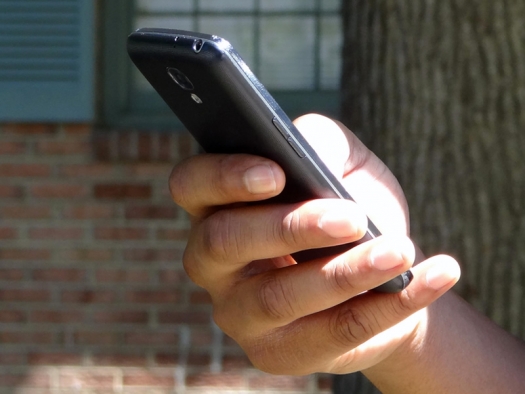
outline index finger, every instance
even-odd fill
[[[281,168],[272,161],[261,157],[243,154],[204,154],[188,158],[175,166],[170,176],[169,183],[170,192],[174,201],[191,215],[195,217],[201,217],[207,215],[215,207],[240,202],[260,201],[277,195],[283,190],[285,182],[285,175]]]

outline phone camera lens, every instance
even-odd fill
[[[192,83],[186,75],[184,74],[179,70],[175,68],[168,67],[167,70],[168,75],[169,75],[174,82],[183,89],[189,91],[190,91],[194,89],[194,87]]]
[[[196,39],[193,44],[193,49],[195,53],[199,53],[201,50],[203,46],[203,40],[200,39]]]

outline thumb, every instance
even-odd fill
[[[408,209],[403,192],[395,177],[381,160],[376,156],[352,133],[342,124],[321,115],[309,114],[296,119],[294,123],[303,136],[316,152],[321,159],[338,179],[343,179],[343,184],[353,198],[382,232],[384,234],[407,234],[409,230]]]
[[[338,125],[330,119],[318,114],[308,114],[295,119],[294,124],[317,154],[330,170],[338,179],[342,179],[345,171],[345,164],[348,159],[350,150],[347,138]]]

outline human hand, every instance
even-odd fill
[[[424,308],[452,287],[459,277],[459,268],[454,260],[446,256],[434,256],[413,268],[414,281],[398,295],[366,292],[411,268],[415,255],[414,246],[408,238],[408,212],[401,188],[387,167],[343,126],[316,114],[299,118],[296,125],[346,187],[357,202],[326,199],[286,205],[245,203],[264,200],[279,194],[284,187],[285,177],[278,165],[266,159],[247,155],[204,155],[193,157],[176,166],[170,178],[170,188],[174,201],[191,215],[192,227],[184,257],[184,266],[191,279],[210,293],[214,310],[214,319],[223,331],[239,343],[255,366],[267,372],[281,374],[305,374],[315,372],[343,373],[365,369],[387,358],[425,327]],[[289,254],[302,250],[352,242],[361,238],[366,230],[366,213],[382,232],[383,236],[360,245],[339,256],[296,264]]]

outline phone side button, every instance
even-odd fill
[[[304,158],[306,155],[302,148],[290,137],[286,139],[288,140],[287,141],[292,148],[293,148],[296,153],[300,158]]]
[[[272,120],[272,121],[274,125],[281,134],[281,135],[287,139],[290,137],[290,136],[286,128],[282,122],[276,117],[275,116]]]

